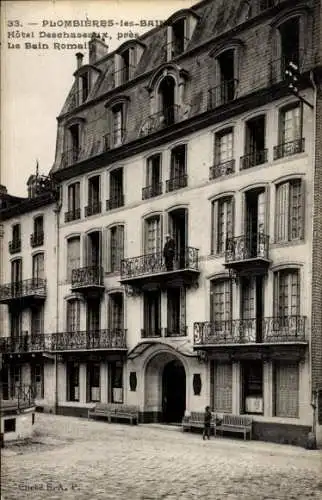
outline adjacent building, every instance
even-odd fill
[[[209,403],[216,413],[253,414],[255,438],[302,444],[312,426],[320,437],[322,421],[318,401],[322,388],[321,197],[320,193],[322,120],[320,25],[320,1],[237,1],[206,0],[193,7],[175,12],[164,24],[141,37],[127,41],[112,53],[101,38],[91,39],[87,64],[78,53],[73,86],[59,115],[55,161],[50,174],[59,189],[60,199],[34,211],[30,200],[24,209],[2,208],[5,249],[9,239],[15,240],[13,231],[18,222],[29,232],[40,213],[45,218],[44,239],[41,249],[46,261],[47,291],[32,297],[17,321],[11,299],[0,298],[1,304],[8,303],[8,324],[5,328],[5,360],[25,363],[26,377],[36,364],[44,382],[37,405],[60,413],[84,415],[97,401],[139,405],[142,422],[179,422],[186,411],[201,410]],[[44,310],[43,330],[36,330],[42,343],[36,355],[31,344],[23,355],[12,347],[12,339],[32,330],[34,299]],[[16,280],[16,256],[3,262],[10,291]],[[291,90],[286,70],[294,68]],[[34,271],[26,264],[24,278]],[[37,258],[28,248],[22,247],[29,257]]]

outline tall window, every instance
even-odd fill
[[[142,331],[142,337],[157,337],[161,336],[161,295],[159,291],[153,291],[144,293],[144,328]]]
[[[275,273],[274,280],[274,301],[275,315],[281,318],[286,318],[290,316],[297,316],[300,312],[300,287],[299,270],[295,269],[286,269]]]
[[[300,179],[297,179],[279,184],[276,189],[276,203],[275,222],[276,226],[275,231],[275,237],[277,242],[283,242],[297,240],[304,237],[304,207],[305,203],[304,194],[304,182]]]
[[[112,403],[123,403],[123,366],[121,361],[110,362],[110,399]]]
[[[91,177],[88,181],[88,205],[85,211],[85,215],[90,216],[101,212],[101,196],[100,175]]]
[[[107,210],[115,209],[124,205],[124,191],[123,168],[118,168],[110,171],[110,198],[107,202],[106,207]]]
[[[235,53],[234,49],[229,49],[224,52],[217,58],[217,62],[219,71],[219,79],[220,85],[217,90],[215,97],[217,107],[218,106],[224,104],[234,99],[235,95],[235,86],[236,86],[234,78],[235,76]]]
[[[113,293],[109,295],[108,318],[108,323],[110,330],[122,330],[124,326],[124,314],[123,297],[123,293]]]
[[[74,362],[70,361],[71,362],[67,362],[66,372],[67,374],[67,400],[70,401],[79,401],[80,397],[79,390],[79,376],[80,366],[78,362]]]
[[[9,312],[10,322],[10,335],[13,337],[19,337],[22,333],[22,312],[20,311],[13,310]]]
[[[17,283],[22,281],[22,259],[15,259],[15,260],[11,262],[11,282],[13,283]]]
[[[154,216],[145,220],[145,238],[144,253],[147,254],[156,253],[161,251],[161,216]]]
[[[167,290],[167,336],[181,336],[186,334],[186,291],[184,287],[175,287]]]
[[[230,161],[233,157],[233,129],[231,128],[219,132],[215,134],[215,164],[218,165]]]
[[[31,380],[36,400],[37,399],[43,399],[44,395],[44,365],[42,364],[32,364],[31,367]]]
[[[274,368],[274,385],[275,393],[274,397],[275,409],[275,416],[280,417],[287,417],[294,418],[298,417],[299,407],[299,368],[297,363],[277,362]]]
[[[69,238],[67,242],[67,278],[70,282],[72,275],[72,270],[80,267],[80,237],[72,237],[74,238]]]
[[[67,218],[66,223],[70,220],[75,220],[80,218],[80,182],[76,182],[74,183],[69,185],[68,188],[68,211],[69,215]]]
[[[257,361],[253,360],[253,361],[246,363],[246,362],[242,364],[242,388],[243,394],[242,405],[242,409],[244,413],[253,414],[263,414],[263,365],[262,361]]]
[[[211,250],[212,254],[221,254],[225,252],[226,248],[226,240],[233,237],[233,197],[226,197],[212,202],[212,246]]]
[[[67,165],[71,165],[75,162],[77,162],[80,156],[80,128],[79,124],[73,124],[69,129],[69,148],[67,152],[66,151],[67,159],[66,157],[67,163],[66,161]]]
[[[40,307],[33,307],[31,310],[31,334],[34,335],[39,335],[44,333],[44,310],[43,306],[38,306]]]
[[[188,22],[184,19],[181,19],[177,21],[172,25],[172,57],[175,57],[179,55],[183,52],[184,52],[187,41],[188,41],[185,36],[185,23]]]
[[[282,61],[281,69],[282,73],[284,71],[288,63],[292,61],[294,63],[298,65],[299,63],[300,53],[299,49],[300,45],[300,17],[293,17],[287,21],[282,24],[279,29],[280,35]]]
[[[66,324],[67,322],[67,331],[70,332],[76,332],[80,330],[80,301],[78,300],[71,300],[67,302],[67,309],[66,313],[67,319]]]
[[[100,363],[91,363],[91,362],[87,364],[87,401],[92,402],[96,402],[100,401]]]
[[[42,215],[35,217],[34,222],[34,234],[37,236],[41,236],[43,235],[44,227],[44,219]]]
[[[300,105],[298,105],[288,108],[284,108],[280,113],[280,143],[284,143],[283,144],[297,140],[301,138],[301,109]]]
[[[148,158],[146,166],[146,185],[142,191],[142,200],[147,199],[162,194],[161,171],[161,154],[157,154],[152,156],[153,157]]]
[[[172,149],[171,153],[170,176],[171,179],[174,178],[182,177],[186,175],[186,145],[181,145]]]
[[[45,275],[44,270],[44,253],[40,253],[33,256],[33,279],[37,281],[38,280],[43,280]]]
[[[124,135],[124,109],[122,104],[117,104],[112,110],[112,141],[114,146],[118,146],[122,144],[123,139]]]
[[[9,252],[12,254],[16,253],[21,251],[21,225],[19,224],[14,224],[12,227],[12,239],[9,243]]]
[[[210,309],[211,321],[215,323],[218,327],[218,329],[222,329],[222,324],[226,321],[231,320],[232,316],[232,288],[231,290],[232,283],[230,279],[219,279],[211,281],[211,296]]]
[[[246,123],[245,146],[245,154],[241,158],[241,169],[246,169],[258,165],[265,163],[267,160],[267,151],[265,148],[265,135],[266,133],[265,116],[260,116],[247,121]]]
[[[121,262],[124,257],[124,226],[120,225],[116,225],[110,229],[110,272],[120,272]]]
[[[91,73],[87,72],[86,73],[80,76],[81,96],[81,103],[84,103],[87,99],[89,94],[90,82],[90,74]]]

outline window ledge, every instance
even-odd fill
[[[297,246],[306,244],[306,242],[304,238],[302,239],[295,240],[284,242],[279,242],[279,241],[270,243],[270,247],[271,249],[289,247],[293,246]]]

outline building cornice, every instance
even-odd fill
[[[55,202],[55,196],[51,193],[45,193],[41,195],[34,198],[28,198],[16,205],[0,210],[0,221],[4,221],[16,216],[20,215],[36,210],[41,207],[51,204]]]

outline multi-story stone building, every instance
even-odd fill
[[[163,25],[111,52],[100,38],[91,39],[88,64],[83,64],[83,54],[77,54],[75,81],[58,120],[56,155],[51,175],[61,187],[56,226],[58,240],[54,245],[57,262],[57,301],[48,331],[55,375],[48,379],[49,392],[54,385],[56,411],[82,415],[97,401],[139,405],[142,421],[180,421],[185,411],[202,410],[208,403],[218,413],[253,414],[255,437],[301,443],[311,427],[321,432],[316,409],[318,392],[322,386],[321,208],[319,184],[322,168],[321,143],[321,97],[320,1],[239,1],[206,0],[190,8],[174,13]],[[292,92],[285,76],[291,62],[296,71]],[[42,405],[47,408],[53,407],[53,393],[46,393]]]

